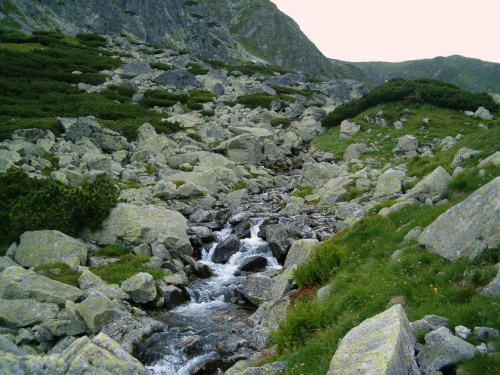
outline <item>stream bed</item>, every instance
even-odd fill
[[[280,270],[281,266],[273,256],[268,244],[258,236],[260,226],[264,221],[264,217],[251,219],[250,238],[241,240],[238,252],[232,255],[225,264],[213,263],[212,257],[217,246],[234,231],[229,223],[221,230],[215,233],[215,241],[203,249],[200,261],[212,269],[213,275],[207,279],[198,279],[189,284],[190,301],[170,311],[160,311],[155,314],[155,318],[165,323],[165,330],[154,335],[144,342],[139,349],[139,358],[151,373],[158,375],[183,375],[215,373],[217,367],[229,367],[236,361],[244,358],[254,350],[251,346],[251,326],[247,319],[256,309],[238,300],[235,292],[237,285],[245,279],[244,273],[238,271],[239,266],[249,257],[257,255],[265,257],[267,261],[266,269]]]

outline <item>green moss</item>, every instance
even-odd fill
[[[125,255],[118,261],[111,264],[97,267],[91,267],[91,271],[102,278],[104,280],[111,284],[116,284],[121,285],[122,282],[134,275],[138,273],[145,272],[151,274],[155,280],[159,280],[168,273],[161,270],[144,265],[151,259],[147,256],[143,256]]]
[[[203,75],[207,74],[209,70],[205,68],[201,67],[201,65],[197,63],[192,62],[188,62],[186,65],[188,71],[195,75]]]
[[[297,197],[304,198],[309,195],[313,194],[313,190],[315,190],[311,187],[300,186],[290,195]]]
[[[164,63],[160,62],[154,62],[156,63],[151,63],[149,64],[151,68],[155,69],[164,70],[162,71],[167,71],[172,69],[172,66],[169,64]]]
[[[237,182],[232,184],[232,190],[237,190],[246,189],[247,185],[245,182],[241,181]]]
[[[117,245],[108,245],[106,246],[98,249],[96,253],[96,256],[110,257],[119,257],[125,255],[131,254],[132,253],[132,249],[125,247]]]
[[[64,263],[55,263],[53,264],[46,264],[41,266],[37,266],[33,271],[40,273],[49,278],[63,283],[78,287],[77,279],[81,276],[81,272],[74,270],[68,265]],[[57,272],[49,272],[53,270]]]
[[[272,120],[271,121],[271,126],[279,126],[277,125],[289,126],[294,119],[290,118],[276,118]]]

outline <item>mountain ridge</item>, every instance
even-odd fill
[[[472,91],[484,91],[492,93],[496,93],[500,92],[500,64],[462,56],[458,55],[443,57],[441,56],[430,59],[411,60],[397,63],[376,61],[368,62],[347,62],[333,59],[334,62],[348,65],[359,69],[363,71],[376,86],[391,78],[399,77],[408,79],[423,78],[434,78],[455,84],[464,89]]]
[[[314,75],[334,78],[336,69],[331,63],[302,32],[297,24],[268,0],[240,0],[236,1],[220,0],[200,1],[164,0],[158,2],[146,0],[135,0],[126,2],[117,0],[107,2],[75,0],[71,3],[57,0],[48,0],[42,4],[27,0],[7,0],[0,7],[0,27],[10,29],[19,29],[24,32],[30,32],[35,29],[50,30],[58,29],[64,33],[72,35],[83,32],[89,32],[113,36],[126,35],[131,38],[150,43],[162,44],[205,57],[231,62],[235,59],[251,59],[261,58],[275,64]]]

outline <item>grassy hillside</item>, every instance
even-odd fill
[[[436,314],[450,319],[449,328],[464,324],[469,327],[482,326],[500,327],[500,316],[493,312],[498,310],[499,301],[481,296],[477,292],[494,278],[497,272],[495,266],[500,260],[500,249],[493,250],[476,261],[463,260],[450,262],[430,253],[419,245],[416,240],[405,241],[404,237],[416,226],[426,227],[442,213],[500,174],[500,167],[490,166],[480,173],[477,167],[478,161],[497,151],[500,137],[500,112],[496,110],[494,120],[487,121],[467,116],[462,111],[442,108],[429,104],[407,106],[404,101],[386,103],[371,107],[351,118],[361,126],[361,131],[349,139],[339,139],[339,127],[335,127],[313,141],[316,147],[334,154],[340,160],[348,145],[355,143],[365,143],[373,149],[359,159],[376,159],[382,166],[389,162],[393,165],[405,164],[410,182],[405,182],[406,191],[440,165],[452,173],[451,161],[460,148],[469,147],[482,152],[465,163],[465,172],[455,175],[444,195],[450,202],[436,206],[409,206],[386,217],[376,214],[384,207],[391,206],[396,201],[390,201],[375,207],[357,224],[322,243],[308,262],[297,269],[293,275],[300,288],[286,319],[274,336],[280,353],[274,360],[287,361],[287,374],[323,374],[327,372],[331,358],[337,349],[339,341],[351,329],[366,319],[384,311],[391,300],[397,297],[406,304],[405,309],[410,321],[421,319],[425,315]],[[462,135],[459,143],[446,151],[436,147],[433,158],[417,156],[400,162],[393,162],[393,139],[409,133],[418,138],[420,145],[430,145],[437,140]],[[463,366],[470,374],[497,375],[500,367],[500,359],[479,357]],[[322,301],[312,297],[319,288],[330,284],[334,293]],[[375,126],[365,120],[365,116],[374,117],[381,112],[388,123],[386,127]],[[391,123],[403,117],[407,118],[403,129],[395,130]],[[402,250],[398,259],[390,259],[397,250]],[[487,125],[489,131],[478,125]],[[471,338],[473,345],[480,344]],[[424,337],[416,337],[422,343]]]
[[[345,64],[353,66],[363,71],[372,80],[374,84],[380,84],[391,78],[400,77],[408,79],[425,78],[434,78],[455,84],[464,89],[474,91],[483,91],[496,93],[500,92],[500,64],[456,55],[447,57],[437,57],[433,59],[428,59],[408,61],[399,63],[379,62],[350,62]]]

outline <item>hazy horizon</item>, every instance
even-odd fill
[[[461,0],[422,0],[410,3],[399,0],[353,0],[349,1],[329,0],[271,0],[283,12],[295,20],[301,29],[326,57],[349,62],[363,62],[374,61],[397,62],[445,57],[456,55],[488,61],[500,63],[500,51],[498,47],[500,34],[500,23],[497,19],[500,12],[500,0],[478,0],[472,3]]]

